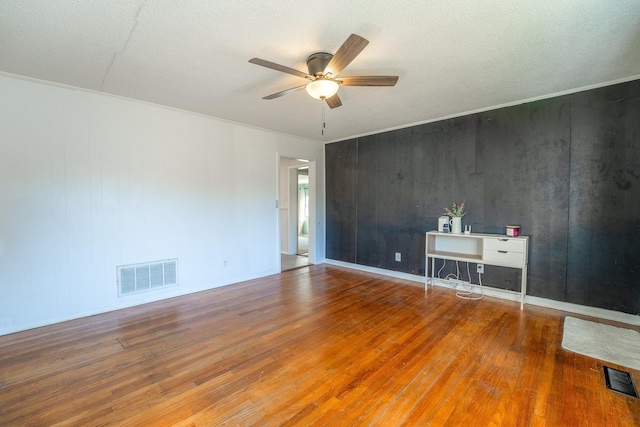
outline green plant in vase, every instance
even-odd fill
[[[465,208],[465,200],[459,204],[453,202],[451,209],[445,207],[444,215],[451,217],[450,222],[451,232],[457,234],[462,234],[462,225],[461,218],[466,215]]]
[[[447,208],[445,208],[444,216],[445,215],[452,217],[463,217],[467,213],[464,211],[465,207],[465,201],[464,201],[459,204],[458,204],[454,202],[451,209]]]

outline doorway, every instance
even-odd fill
[[[314,180],[315,162],[302,159],[280,157],[280,181],[279,185],[280,191],[279,195],[280,205],[280,270],[285,271],[304,267],[313,263],[315,234],[314,232],[315,186]]]
[[[297,210],[298,214],[297,221],[297,249],[296,254],[300,256],[308,257],[308,245],[309,211],[309,182],[308,167],[299,167],[297,170]]]

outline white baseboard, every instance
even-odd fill
[[[529,304],[577,314],[619,322],[633,325],[640,326],[640,315],[634,315],[616,311],[559,301],[527,295],[525,298],[525,304]],[[364,266],[325,258],[324,263],[361,271],[384,275],[396,278],[418,282],[424,285],[425,281],[425,277],[401,272],[392,271],[374,267]],[[498,298],[514,301],[520,301],[520,293],[497,288],[483,287],[485,295]],[[435,279],[434,285],[453,289],[442,280]],[[474,288],[474,292],[479,292],[479,285],[472,285]]]
[[[520,302],[521,296],[520,292],[512,291],[498,288],[486,287],[474,284],[468,285],[464,287],[460,286],[457,289],[443,279],[435,278],[432,285],[458,290],[456,291],[467,291],[470,286],[470,290],[476,294],[484,293],[487,296],[494,297],[511,301]]]
[[[119,300],[118,304],[71,314],[49,318],[33,322],[14,325],[0,317],[0,336],[7,335],[28,330],[96,315],[102,314],[156,302],[206,291],[221,287],[243,282],[280,273],[274,270],[270,270],[262,272],[258,275],[253,274],[240,276],[231,281],[212,285],[210,287],[198,289],[186,289],[178,287],[172,287],[173,292],[160,295],[148,294],[144,299],[129,302],[125,299]]]
[[[525,303],[567,312],[589,316],[628,324],[640,326],[640,315],[636,315],[610,310],[600,308],[581,305],[532,296],[526,296]]]
[[[329,259],[325,259],[324,263],[343,267],[361,271],[366,272],[383,275],[390,276],[396,278],[408,280],[422,283],[424,286],[424,276],[415,275],[407,273],[400,272],[387,270],[379,268],[354,264],[336,260]]]
[[[67,316],[44,320],[27,324],[15,325],[0,325],[0,336],[57,323],[109,312],[140,305],[199,292],[248,280],[255,278],[255,276],[238,278],[228,283],[220,284],[204,289],[177,292],[173,294],[155,298],[153,297],[130,304],[124,303],[114,306],[88,311]],[[604,309],[526,295],[525,304],[529,304],[587,316],[640,326],[640,315],[635,315]],[[377,268],[328,259],[323,259],[316,264],[324,263],[361,271],[412,281],[424,287],[425,281],[424,276],[416,275]],[[497,288],[483,287],[485,295],[513,301],[519,301],[519,292],[508,291]],[[433,285],[452,288],[445,283],[439,283],[437,279]],[[476,292],[479,290],[478,285],[473,285]],[[277,272],[271,272],[268,274],[277,274]]]

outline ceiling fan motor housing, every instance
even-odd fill
[[[310,76],[321,76],[329,62],[333,58],[332,54],[325,52],[317,52],[310,55],[307,59],[307,65]]]

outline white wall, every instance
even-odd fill
[[[324,172],[322,144],[131,100],[0,76],[0,335],[29,328],[277,273],[279,252],[278,211],[275,207],[278,178],[277,161],[279,154],[318,160],[320,175]],[[115,266],[178,257],[180,286],[118,298]],[[317,211],[320,235],[324,235],[324,202],[319,196]],[[324,259],[324,239],[317,239],[316,250]],[[325,177],[319,175],[318,181],[322,187]]]

